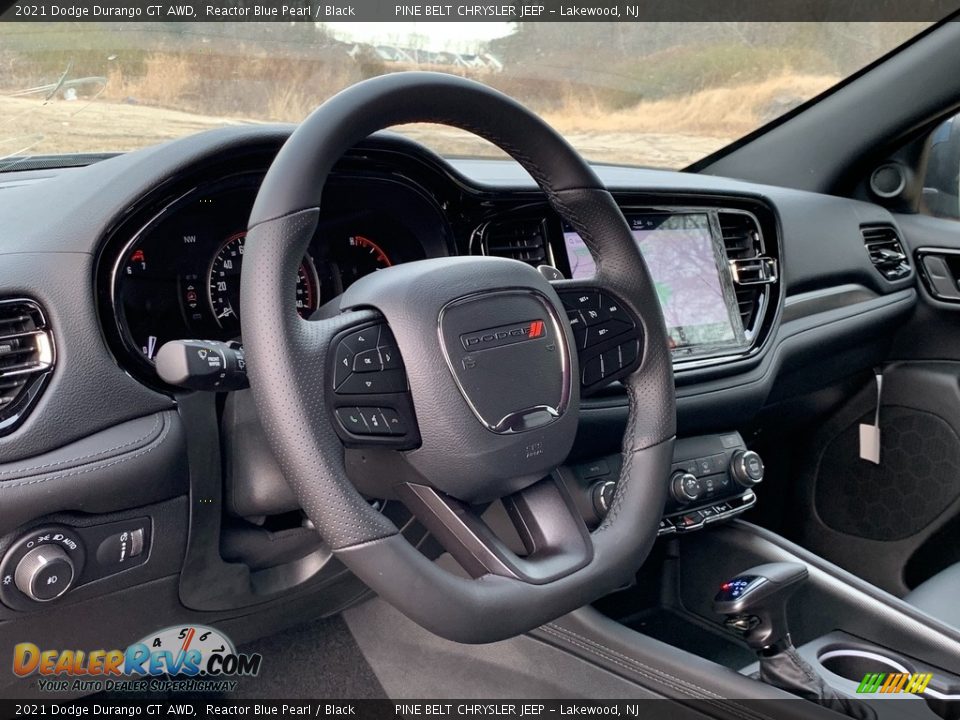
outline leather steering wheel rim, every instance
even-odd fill
[[[241,322],[252,392],[272,450],[305,511],[338,558],[368,586],[415,621],[439,635],[463,642],[489,642],[522,633],[594,600],[631,580],[653,545],[666,495],[676,423],[672,367],[660,304],[646,266],[621,211],[592,169],[555,130],[514,100],[479,83],[446,74],[413,72],[387,75],[359,83],[326,101],[297,128],[277,155],[262,184],[250,218],[241,279]],[[614,294],[632,312],[642,328],[639,366],[624,379],[629,401],[629,418],[624,438],[622,472],[611,506],[602,524],[589,535],[590,555],[580,566],[553,579],[537,583],[492,573],[469,579],[445,571],[408,543],[390,521],[373,509],[346,477],[343,446],[331,428],[326,374],[332,337],[360,321],[384,316],[390,324],[402,325],[409,318],[370,294],[346,293],[338,316],[317,322],[299,318],[292,304],[297,267],[316,230],[324,182],[338,159],[359,141],[382,128],[413,122],[433,122],[465,129],[490,141],[514,157],[540,185],[553,208],[581,235],[597,262],[593,286]],[[518,262],[488,258],[459,258],[442,265],[427,259],[404,271],[411,282],[457,272],[483,276],[492,288],[519,285],[541,295],[565,317],[555,289],[582,287],[583,283],[547,283],[533,269]],[[578,405],[576,396],[564,424],[572,444]],[[421,419],[434,410],[420,405],[430,400],[412,393]],[[573,342],[568,324],[559,338]],[[579,377],[573,352],[574,377]]]

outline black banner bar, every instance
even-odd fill
[[[181,699],[163,700],[88,699],[77,701],[28,700],[24,701],[0,700],[0,718],[99,718],[110,720],[125,718],[196,718],[200,720],[239,717],[293,720],[304,718],[357,718],[361,720],[480,720],[486,718],[497,720],[578,720],[587,717],[642,718],[646,720],[675,720],[698,717],[716,717],[724,713],[738,717],[759,716],[771,718],[824,717],[826,709],[806,700],[709,700],[691,699],[675,700],[651,699],[616,701],[498,700],[320,700],[203,700],[185,696]],[[870,701],[860,700],[850,702],[871,706],[888,701],[876,698]]]
[[[45,0],[18,0],[12,4],[0,2],[0,22],[119,22],[132,20],[150,22],[307,22],[647,22],[750,21],[779,22],[939,21],[960,11],[960,0],[581,0],[532,2],[507,0],[478,0],[471,2],[396,0],[225,0],[65,0],[52,2]]]

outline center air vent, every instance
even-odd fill
[[[29,408],[38,397],[54,361],[53,339],[40,306],[31,300],[0,300],[0,435],[10,432],[21,422]]]
[[[749,336],[755,332],[761,318],[767,295],[767,287],[777,282],[777,260],[765,255],[765,249],[761,231],[755,218],[750,213],[721,211],[718,216],[727,257],[733,277],[738,306],[744,329]]]
[[[908,257],[903,249],[902,243],[896,229],[890,225],[866,225],[861,227],[861,231],[871,262],[882,275],[888,280],[893,281],[905,278],[912,272]]]
[[[479,230],[481,252],[485,255],[508,258],[523,261],[535,267],[549,262],[546,223],[545,219],[536,217],[501,221],[491,221],[482,226]]]

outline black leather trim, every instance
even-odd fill
[[[9,531],[39,516],[61,511],[110,512],[155,502],[186,493],[188,484],[183,428],[178,415],[172,411],[166,411],[120,424],[53,451],[20,462],[0,464],[0,504],[4,508],[0,518],[0,533]]]

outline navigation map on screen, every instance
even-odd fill
[[[672,348],[676,349],[731,344],[739,341],[739,315],[734,314],[724,295],[707,214],[646,214],[627,217],[654,280],[662,307]],[[588,278],[594,275],[596,264],[578,233],[565,226],[564,236],[573,279]]]

